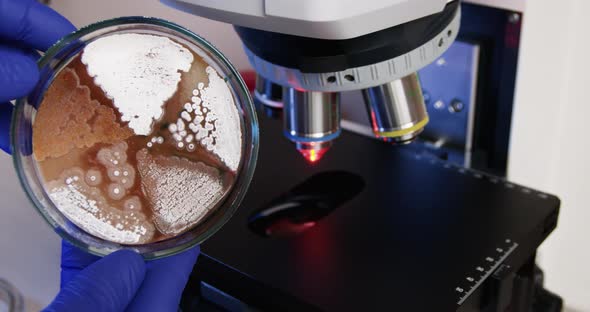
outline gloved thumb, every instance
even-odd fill
[[[99,260],[83,270],[66,284],[54,300],[44,311],[54,311],[58,312],[67,311],[123,311],[131,301],[144,280],[146,268],[142,257],[136,253],[126,250],[121,250]]]

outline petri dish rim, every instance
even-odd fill
[[[10,283],[4,279],[0,278],[0,303],[4,303],[10,312],[20,312],[24,311],[24,300],[20,292]]]
[[[11,143],[13,158],[13,163],[21,184],[27,196],[33,205],[50,226],[63,238],[75,246],[95,255],[103,256],[119,249],[133,249],[149,260],[170,256],[179,253],[203,242],[215,233],[232,217],[244,197],[252,179],[257,162],[259,139],[259,126],[251,96],[240,74],[227,58],[213,45],[202,37],[179,25],[159,18],[132,16],[116,18],[98,22],[84,27],[64,37],[50,48],[38,61],[38,66],[42,72],[50,70],[48,79],[44,80],[43,76],[30,96],[17,100],[13,113],[11,127]],[[79,51],[66,51],[73,46],[80,48],[103,35],[121,32],[132,32],[134,31],[145,30],[174,39],[184,39],[203,51],[193,50],[214,67],[230,87],[240,115],[242,131],[242,157],[233,186],[217,210],[222,214],[217,221],[197,235],[189,236],[199,225],[185,233],[163,241],[141,245],[123,245],[104,240],[90,235],[69,221],[51,201],[43,186],[39,186],[39,173],[35,172],[36,181],[31,181],[30,174],[24,166],[32,151],[27,151],[27,145],[21,146],[24,134],[19,130],[26,121],[26,113],[34,115],[32,102],[37,102],[41,98],[55,76],[51,71],[55,70],[59,73]],[[201,55],[201,51],[211,55]],[[79,237],[72,235],[73,230]],[[66,229],[64,223],[69,223]],[[44,196],[38,196],[39,192]]]

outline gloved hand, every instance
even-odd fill
[[[131,251],[121,250],[101,259],[80,250],[64,241],[62,245],[61,283],[62,289],[51,305],[47,307],[45,311],[155,311],[177,311],[183,291],[200,251],[199,246],[181,254],[166,258],[145,263],[139,255]]]
[[[33,0],[0,0],[0,134],[0,148],[9,152],[9,131],[12,106],[7,101],[27,95],[38,81],[39,73],[36,63],[38,56],[35,50],[44,51],[62,37],[75,29],[71,23],[57,13]]]
[[[119,251],[103,258],[90,255],[64,242],[62,246],[62,258],[61,291],[45,311],[177,311],[181,295],[200,251],[198,247],[184,253],[160,260],[145,263],[139,255],[131,251]],[[10,100],[27,95],[38,81],[39,73],[36,63],[38,56],[35,50],[44,51],[62,37],[75,29],[71,23],[54,11],[32,0],[0,0],[0,148],[10,153],[9,133],[12,110]]]

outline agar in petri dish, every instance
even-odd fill
[[[198,53],[166,36],[141,33],[121,33],[100,37],[86,45],[53,79],[44,95],[35,117],[32,136],[34,158],[46,192],[55,206],[73,223],[91,235],[119,244],[136,245],[158,242],[184,233],[195,226],[218,208],[233,186],[242,160],[243,137],[240,114],[230,87],[219,72]]]

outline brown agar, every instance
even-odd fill
[[[217,209],[234,184],[236,172],[241,162],[242,135],[239,116],[231,90],[222,77],[198,54],[168,38],[152,35],[124,34],[101,38],[87,47],[62,70],[57,75],[45,94],[33,124],[33,152],[47,192],[58,209],[71,221],[90,234],[117,243],[132,245],[154,242],[181,234],[196,226]],[[113,49],[115,43],[120,49]]]

